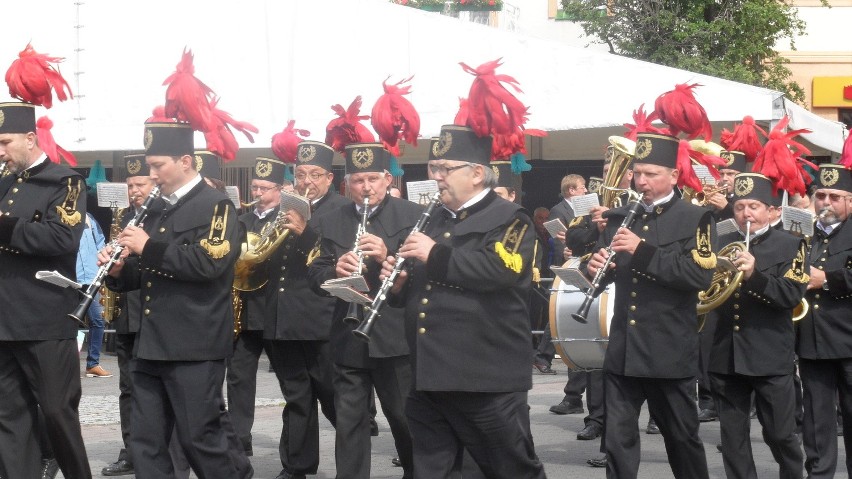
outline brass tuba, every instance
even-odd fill
[[[268,280],[265,269],[261,267],[271,255],[289,235],[290,231],[286,226],[284,219],[286,211],[280,210],[273,221],[266,223],[259,233],[248,232],[246,242],[242,244],[242,252],[235,265],[234,280],[234,288],[240,291],[254,291],[264,286]]]
[[[720,250],[717,254],[717,268],[713,275],[710,286],[704,291],[698,292],[698,299],[697,312],[699,316],[705,315],[714,309],[722,305],[735,291],[741,282],[744,273],[736,268],[731,261],[739,254],[747,250],[745,242],[735,242],[727,245]],[[703,324],[703,319],[699,324]]]
[[[609,208],[613,208],[621,206],[621,195],[627,190],[619,188],[622,179],[626,173],[630,168],[635,151],[636,144],[632,140],[619,136],[610,136],[608,139],[610,145],[607,149],[607,163],[610,165],[599,191],[601,197],[602,205]]]
[[[102,316],[105,322],[110,323],[120,316],[121,312],[120,304],[121,294],[110,289],[106,285],[102,285],[99,291],[101,295],[100,302],[102,306]],[[109,241],[115,240],[122,231],[120,221],[126,208],[112,208],[112,219],[109,232]]]

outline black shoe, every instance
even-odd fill
[[[555,370],[552,369],[550,364],[539,362],[534,362],[532,366],[542,374],[554,375],[557,374]]]
[[[601,436],[602,431],[602,427],[598,424],[594,422],[589,422],[584,429],[580,431],[577,435],[577,440],[592,440]]]
[[[604,454],[604,456],[597,458],[591,458],[587,460],[587,464],[592,467],[599,468],[603,468],[607,467],[607,458]]]
[[[375,437],[379,436],[379,429],[377,424],[374,418],[370,417],[370,436]]]
[[[56,459],[48,459],[42,458],[42,466],[41,479],[54,479],[59,471],[59,467]]]
[[[567,400],[563,399],[563,401],[556,405],[550,407],[550,412],[561,415],[572,414],[579,414],[584,412],[583,408],[582,403],[573,403]]]
[[[658,427],[653,419],[650,419],[647,425],[646,430],[646,434],[661,434],[661,433]]]
[[[291,473],[291,472],[284,470],[283,470],[279,473],[280,474],[274,478],[277,479],[306,479],[306,475],[302,474]]]
[[[698,420],[701,422],[710,422],[718,420],[718,414],[715,410],[707,409],[701,409],[698,415]]]
[[[717,443],[716,448],[719,453],[722,453],[722,445],[721,443]]]
[[[402,464],[399,458],[398,457],[394,457],[391,461],[393,466],[398,467],[402,467]]]
[[[113,463],[108,465],[102,469],[102,476],[114,476],[129,475],[134,474],[134,467],[132,463],[127,460],[121,459]]]

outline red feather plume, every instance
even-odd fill
[[[852,130],[847,132],[848,135],[845,141],[843,146],[842,153],[839,163],[843,165],[848,169],[852,169]]]
[[[273,135],[271,145],[272,150],[276,157],[282,161],[289,164],[293,164],[297,163],[298,145],[306,137],[310,135],[309,131],[295,128],[295,120],[289,120],[287,125],[283,131]]]
[[[458,125],[467,125],[469,114],[469,103],[467,99],[460,97],[459,100],[459,109],[454,119],[453,124]]]
[[[185,49],[175,71],[164,81],[163,85],[167,85],[165,106],[164,108],[165,116],[188,122],[194,130],[206,132],[217,129],[215,115],[210,104],[214,99],[215,95],[211,88],[194,76],[193,53],[189,50]]]
[[[395,157],[401,156],[398,141],[402,139],[416,147],[420,128],[420,117],[411,102],[403,96],[410,93],[410,85],[402,86],[402,84],[410,81],[412,76],[392,85],[388,85],[386,79],[383,83],[384,93],[373,106],[371,117],[371,123],[384,147]]]
[[[73,166],[77,165],[76,159],[73,154],[56,144],[55,140],[51,132],[54,123],[46,116],[41,116],[36,123],[36,133],[40,147],[52,162],[59,163],[62,158],[70,165]]]
[[[743,153],[749,162],[754,161],[763,146],[760,139],[759,132],[765,139],[767,132],[757,125],[752,116],[745,116],[742,123],[735,125],[733,133],[723,129],[721,136],[721,143],[728,151],[738,151]]]
[[[231,130],[231,127],[244,134],[251,143],[255,143],[251,133],[258,133],[258,129],[249,123],[235,120],[230,114],[217,108],[219,98],[211,100],[209,107],[213,116],[212,123],[209,124],[210,128],[204,130],[204,134],[208,150],[217,154],[222,157],[224,161],[234,160],[239,147],[237,140]]]
[[[339,117],[330,121],[326,128],[326,134],[325,143],[329,145],[336,151],[343,153],[347,145],[353,143],[359,143],[374,142],[375,138],[371,132],[360,121],[371,118],[366,115],[359,115],[362,102],[362,96],[358,95],[346,110],[339,104],[335,104],[331,108]]]
[[[636,141],[639,133],[653,133],[668,134],[668,130],[662,130],[653,126],[652,122],[660,117],[655,110],[648,114],[644,111],[644,102],[638,109],[633,111],[633,124],[627,123],[623,125],[628,130],[625,135],[625,138]]]
[[[693,94],[693,89],[702,85],[698,84],[676,84],[675,89],[659,96],[655,102],[655,110],[662,121],[668,125],[672,136],[676,136],[682,131],[691,139],[701,136],[707,141],[712,140],[712,127],[704,109],[697,101]]]
[[[727,163],[727,161],[718,156],[706,153],[693,149],[690,144],[689,157],[700,164],[706,166],[713,177],[717,180],[720,178],[719,168],[724,167]],[[686,145],[689,145],[688,140]]]
[[[55,90],[58,101],[64,101],[73,97],[69,84],[52,64],[62,62],[64,58],[37,53],[29,43],[24,50],[19,53],[19,58],[13,62],[7,71],[5,77],[11,96],[32,104],[51,108],[53,99],[51,91]]]
[[[501,65],[500,58],[483,64],[475,69],[463,63],[459,63],[465,71],[475,76],[468,97],[468,117],[466,125],[474,130],[477,135],[481,137],[491,134],[498,135],[510,135],[522,129],[527,120],[528,109],[502,84],[510,85],[516,92],[522,92],[514,78],[507,75],[499,75],[495,73],[497,67]]]
[[[798,194],[803,196],[807,194],[806,184],[811,182],[810,177],[804,169],[802,163],[806,161],[800,157],[810,155],[810,150],[792,139],[802,133],[811,133],[808,129],[793,130],[788,132],[784,131],[789,122],[789,118],[785,116],[768,135],[768,140],[756,158],[752,171],[759,173],[771,179],[776,189],[780,191],[784,190],[792,194]]]
[[[145,123],[158,122],[173,122],[177,121],[173,118],[165,117],[165,110],[163,105],[159,105],[154,108],[152,112],[152,116],[147,119]]]

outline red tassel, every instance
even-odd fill
[[[839,163],[843,165],[848,169],[852,169],[852,130],[847,131],[847,137],[845,141],[843,146],[842,153]]]
[[[64,101],[73,97],[70,86],[60,73],[51,63],[59,63],[65,59],[61,57],[52,57],[45,54],[38,54],[29,43],[24,50],[19,53],[19,58],[12,63],[6,73],[5,79],[9,87],[9,92],[11,96],[32,104],[43,106],[48,109],[52,107],[52,89],[56,92],[57,100]]]
[[[51,132],[53,126],[53,122],[46,115],[38,119],[36,123],[36,132],[40,148],[44,151],[50,160],[55,163],[59,163],[63,159],[71,166],[77,166],[76,159],[73,154],[56,144],[55,140]]]
[[[217,108],[219,98],[212,100],[209,106],[213,115],[213,119],[209,129],[204,130],[204,135],[207,142],[207,149],[217,154],[225,161],[230,161],[235,159],[239,146],[237,141],[231,131],[231,127],[244,134],[251,143],[255,143],[250,133],[258,133],[258,129],[249,123],[235,120],[230,114]]]
[[[211,88],[194,76],[193,53],[185,48],[180,62],[176,65],[176,71],[169,76],[162,84],[167,85],[165,106],[164,108],[165,116],[188,122],[194,130],[206,132],[216,130],[219,126],[214,119],[215,115],[210,105],[215,96]]]
[[[638,137],[638,133],[653,133],[668,134],[668,130],[662,130],[655,127],[651,124],[655,120],[660,118],[656,111],[646,114],[643,102],[638,109],[633,111],[633,124],[627,123],[623,125],[628,130],[625,135],[625,138],[635,141]]]
[[[789,118],[785,116],[768,135],[768,140],[757,156],[751,171],[762,174],[772,180],[776,190],[784,190],[791,194],[798,194],[803,196],[807,194],[806,184],[810,182],[810,177],[803,168],[802,163],[805,159],[797,157],[809,155],[810,151],[805,147],[792,139],[800,134],[810,132],[810,130],[804,129],[783,132],[789,122]]]
[[[326,136],[325,143],[329,145],[336,151],[343,153],[347,145],[353,143],[363,143],[374,142],[375,138],[371,132],[360,122],[371,117],[364,115],[359,115],[362,102],[361,95],[357,96],[345,111],[339,103],[331,107],[339,117],[330,121],[326,128]]]
[[[377,101],[373,107],[371,115],[371,123],[384,147],[395,157],[401,156],[398,141],[402,139],[416,147],[420,128],[420,118],[412,103],[402,96],[410,93],[411,85],[400,86],[404,83],[410,81],[412,76],[392,85],[388,85],[386,79],[383,83],[384,93]]]
[[[733,133],[723,129],[721,136],[721,143],[728,151],[738,151],[743,153],[749,162],[753,162],[763,146],[758,133],[762,134],[765,139],[767,132],[757,125],[752,116],[745,116],[741,124],[735,125]]]
[[[659,96],[655,102],[655,109],[662,121],[668,125],[672,136],[676,136],[681,132],[687,133],[689,139],[693,139],[699,136],[703,137],[705,141],[710,141],[712,137],[712,127],[704,109],[695,99],[692,89],[702,85],[698,84],[689,85],[683,84],[676,84],[675,89]]]
[[[165,116],[165,108],[163,105],[159,105],[154,108],[152,112],[152,116],[147,119],[145,123],[158,122],[175,122],[175,118],[169,118]]]
[[[289,120],[287,125],[283,131],[273,135],[271,145],[272,150],[276,157],[282,161],[289,164],[293,164],[297,163],[298,145],[306,137],[310,135],[309,131],[301,129],[295,129],[295,120]]]

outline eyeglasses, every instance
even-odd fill
[[[262,194],[264,194],[269,191],[275,189],[279,188],[277,187],[266,187],[254,185],[251,185],[250,188],[251,191],[258,191]]]
[[[824,201],[827,196],[831,202],[836,202],[849,197],[849,195],[843,195],[835,193],[816,192],[814,195],[817,200]]]
[[[308,174],[300,173],[295,175],[296,180],[300,181],[304,181],[305,179],[309,178],[310,180],[315,182],[324,177],[327,176],[327,173],[312,172],[314,173]]]
[[[430,165],[428,166],[430,171],[433,175],[439,175],[443,177],[448,176],[451,172],[462,168],[471,166],[470,164],[466,164],[450,167],[442,165]]]

